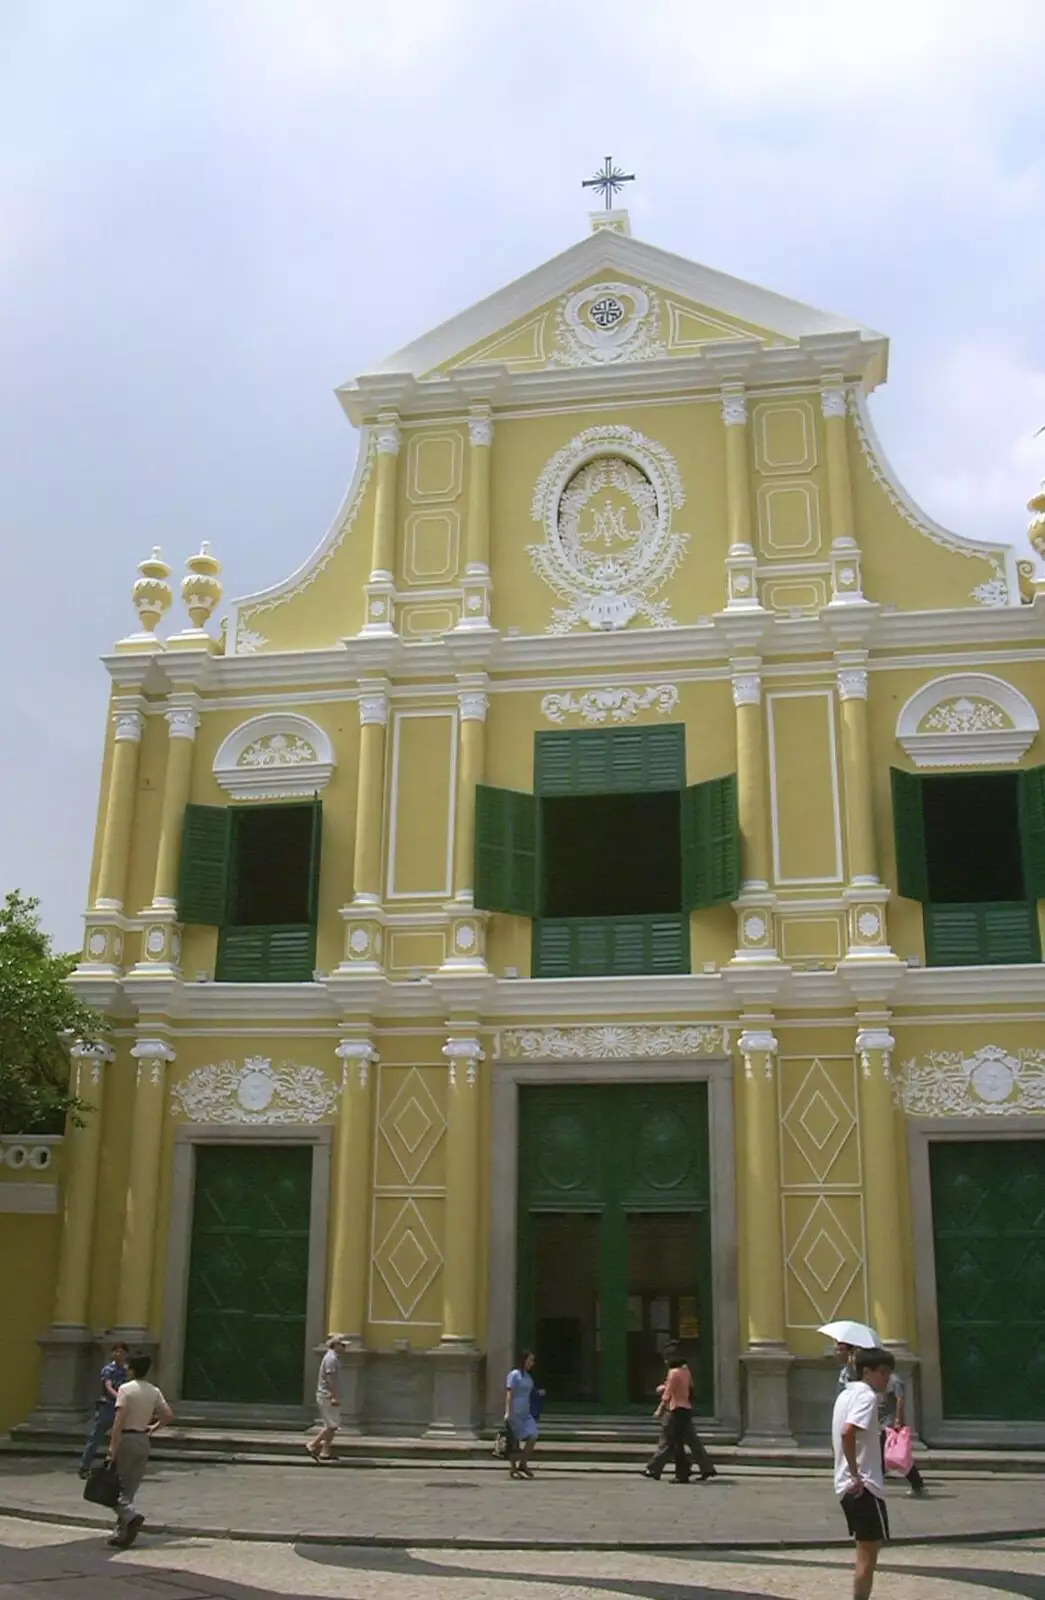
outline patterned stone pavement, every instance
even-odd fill
[[[0,1517],[0,1600],[275,1600],[279,1596],[309,1596],[348,1600],[834,1600],[851,1592],[849,1551],[843,1549],[764,1552],[757,1556],[728,1553],[626,1553],[472,1550],[388,1550],[154,1537],[128,1553],[115,1554],[85,1529]],[[1003,1595],[1045,1600],[1045,1541],[1007,1541],[986,1544],[894,1547],[883,1555],[875,1600],[994,1600]]]
[[[708,1485],[645,1481],[636,1471],[579,1469],[545,1463],[534,1482],[514,1482],[492,1460],[470,1466],[414,1466],[398,1468],[312,1467],[302,1457],[302,1466],[155,1461],[138,1500],[151,1525],[185,1536],[237,1533],[289,1542],[305,1537],[411,1545],[476,1543],[577,1547],[708,1546],[738,1548],[796,1542],[821,1546],[845,1540],[845,1529],[832,1493],[829,1465],[818,1471],[729,1467]],[[928,1500],[910,1500],[904,1482],[890,1482],[889,1505],[895,1539],[925,1540],[993,1534],[1045,1533],[1045,1475],[979,1472],[932,1475]],[[67,1458],[0,1457],[0,1511],[73,1524],[84,1519],[102,1527],[106,1515],[83,1501],[82,1487]]]

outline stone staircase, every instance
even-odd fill
[[[177,1425],[158,1434],[152,1449],[156,1459],[169,1461],[309,1466],[303,1448],[312,1423],[252,1427],[180,1416]],[[565,1470],[631,1472],[647,1460],[656,1439],[652,1423],[628,1417],[550,1422],[542,1429],[540,1445],[541,1462]],[[449,1464],[458,1469],[493,1467],[493,1430],[483,1430],[473,1438],[341,1433],[337,1440],[338,1463],[361,1468]],[[746,1446],[710,1430],[702,1435],[718,1464],[728,1467],[815,1471],[825,1469],[830,1461],[827,1441],[810,1441],[780,1448]],[[976,1472],[1045,1472],[1045,1451],[932,1448],[921,1447],[918,1460],[928,1469]],[[81,1451],[85,1429],[78,1427],[26,1423],[0,1441],[3,1454],[75,1456]]]

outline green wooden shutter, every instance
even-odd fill
[[[322,806],[317,796],[313,803],[311,842],[309,871],[308,908],[309,923],[314,927],[318,919],[322,833]]]
[[[535,978],[618,976],[683,973],[690,971],[688,915],[684,914],[605,918],[536,919],[533,926],[532,971]]]
[[[1018,782],[1019,822],[1026,894],[1036,900],[1045,898],[1045,767],[1039,766],[1020,772]]]
[[[225,926],[220,933],[215,975],[217,981],[239,983],[300,983],[312,981],[315,964],[315,928],[309,925],[266,925]]]
[[[231,811],[227,807],[190,804],[185,809],[182,831],[178,892],[178,914],[180,922],[218,926],[226,919],[231,851]]]
[[[740,889],[740,848],[736,776],[730,775],[685,788],[681,793],[680,828],[682,856],[682,902],[684,910],[695,910],[734,900]]]
[[[535,916],[537,903],[537,801],[535,795],[479,784],[476,789],[475,846],[475,904],[477,908],[524,916]]]
[[[924,915],[927,963],[931,966],[993,965],[1035,963],[1041,959],[1036,902],[988,902],[926,905]]]
[[[683,725],[672,724],[667,726],[542,732],[535,735],[535,792],[542,796],[646,792],[681,789],[685,781],[685,746]]]
[[[923,902],[929,901],[928,870],[926,848],[922,783],[920,776],[899,769],[890,769],[898,891],[901,896]]]

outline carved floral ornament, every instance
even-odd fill
[[[333,1111],[341,1088],[330,1080],[321,1069],[289,1062],[274,1066],[268,1057],[246,1057],[242,1065],[230,1060],[197,1068],[170,1087],[171,1106],[189,1121],[200,1123],[273,1125],[320,1122]]]
[[[677,1058],[686,1059],[701,1055],[724,1055],[729,1049],[729,1031],[717,1024],[671,1025],[640,1025],[603,1024],[539,1028],[503,1029],[499,1036],[499,1056],[506,1059],[535,1060],[631,1060]]]
[[[650,286],[607,280],[567,294],[559,303],[556,320],[557,349],[548,362],[549,366],[576,366],[615,362],[657,359],[666,355],[666,346],[656,335],[661,319],[659,297]]]
[[[678,705],[679,689],[673,684],[660,684],[639,690],[626,687],[616,688],[608,687],[546,694],[541,701],[541,712],[551,722],[562,723],[573,714],[589,725],[605,723],[609,719],[619,723],[632,721],[639,712],[655,710],[662,715],[670,713]]]
[[[531,508],[533,519],[544,526],[544,541],[527,547],[535,571],[566,604],[553,610],[550,633],[566,633],[581,623],[600,630],[621,629],[637,615],[653,627],[675,627],[665,604],[653,598],[681,563],[690,535],[671,530],[671,514],[685,503],[676,461],[664,447],[627,426],[605,425],[585,429],[551,458],[538,479]]]
[[[297,713],[270,713],[250,719],[234,730],[223,742],[214,758],[213,772],[222,789],[235,800],[264,800],[311,796],[327,786],[336,764],[330,737],[311,719]]]
[[[918,768],[1016,765],[1040,730],[1037,715],[1030,701],[1007,681],[989,674],[967,673],[937,678],[916,692],[900,710],[895,736]]]
[[[909,1115],[928,1117],[969,1117],[1045,1112],[1045,1050],[1019,1049],[1008,1051],[997,1045],[984,1045],[967,1056],[961,1052],[931,1051],[921,1060],[910,1058],[894,1076],[893,1091],[895,1103]]]

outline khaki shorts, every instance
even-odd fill
[[[336,1430],[340,1427],[340,1408],[331,1401],[329,1397],[317,1396],[317,1409],[324,1428]]]

